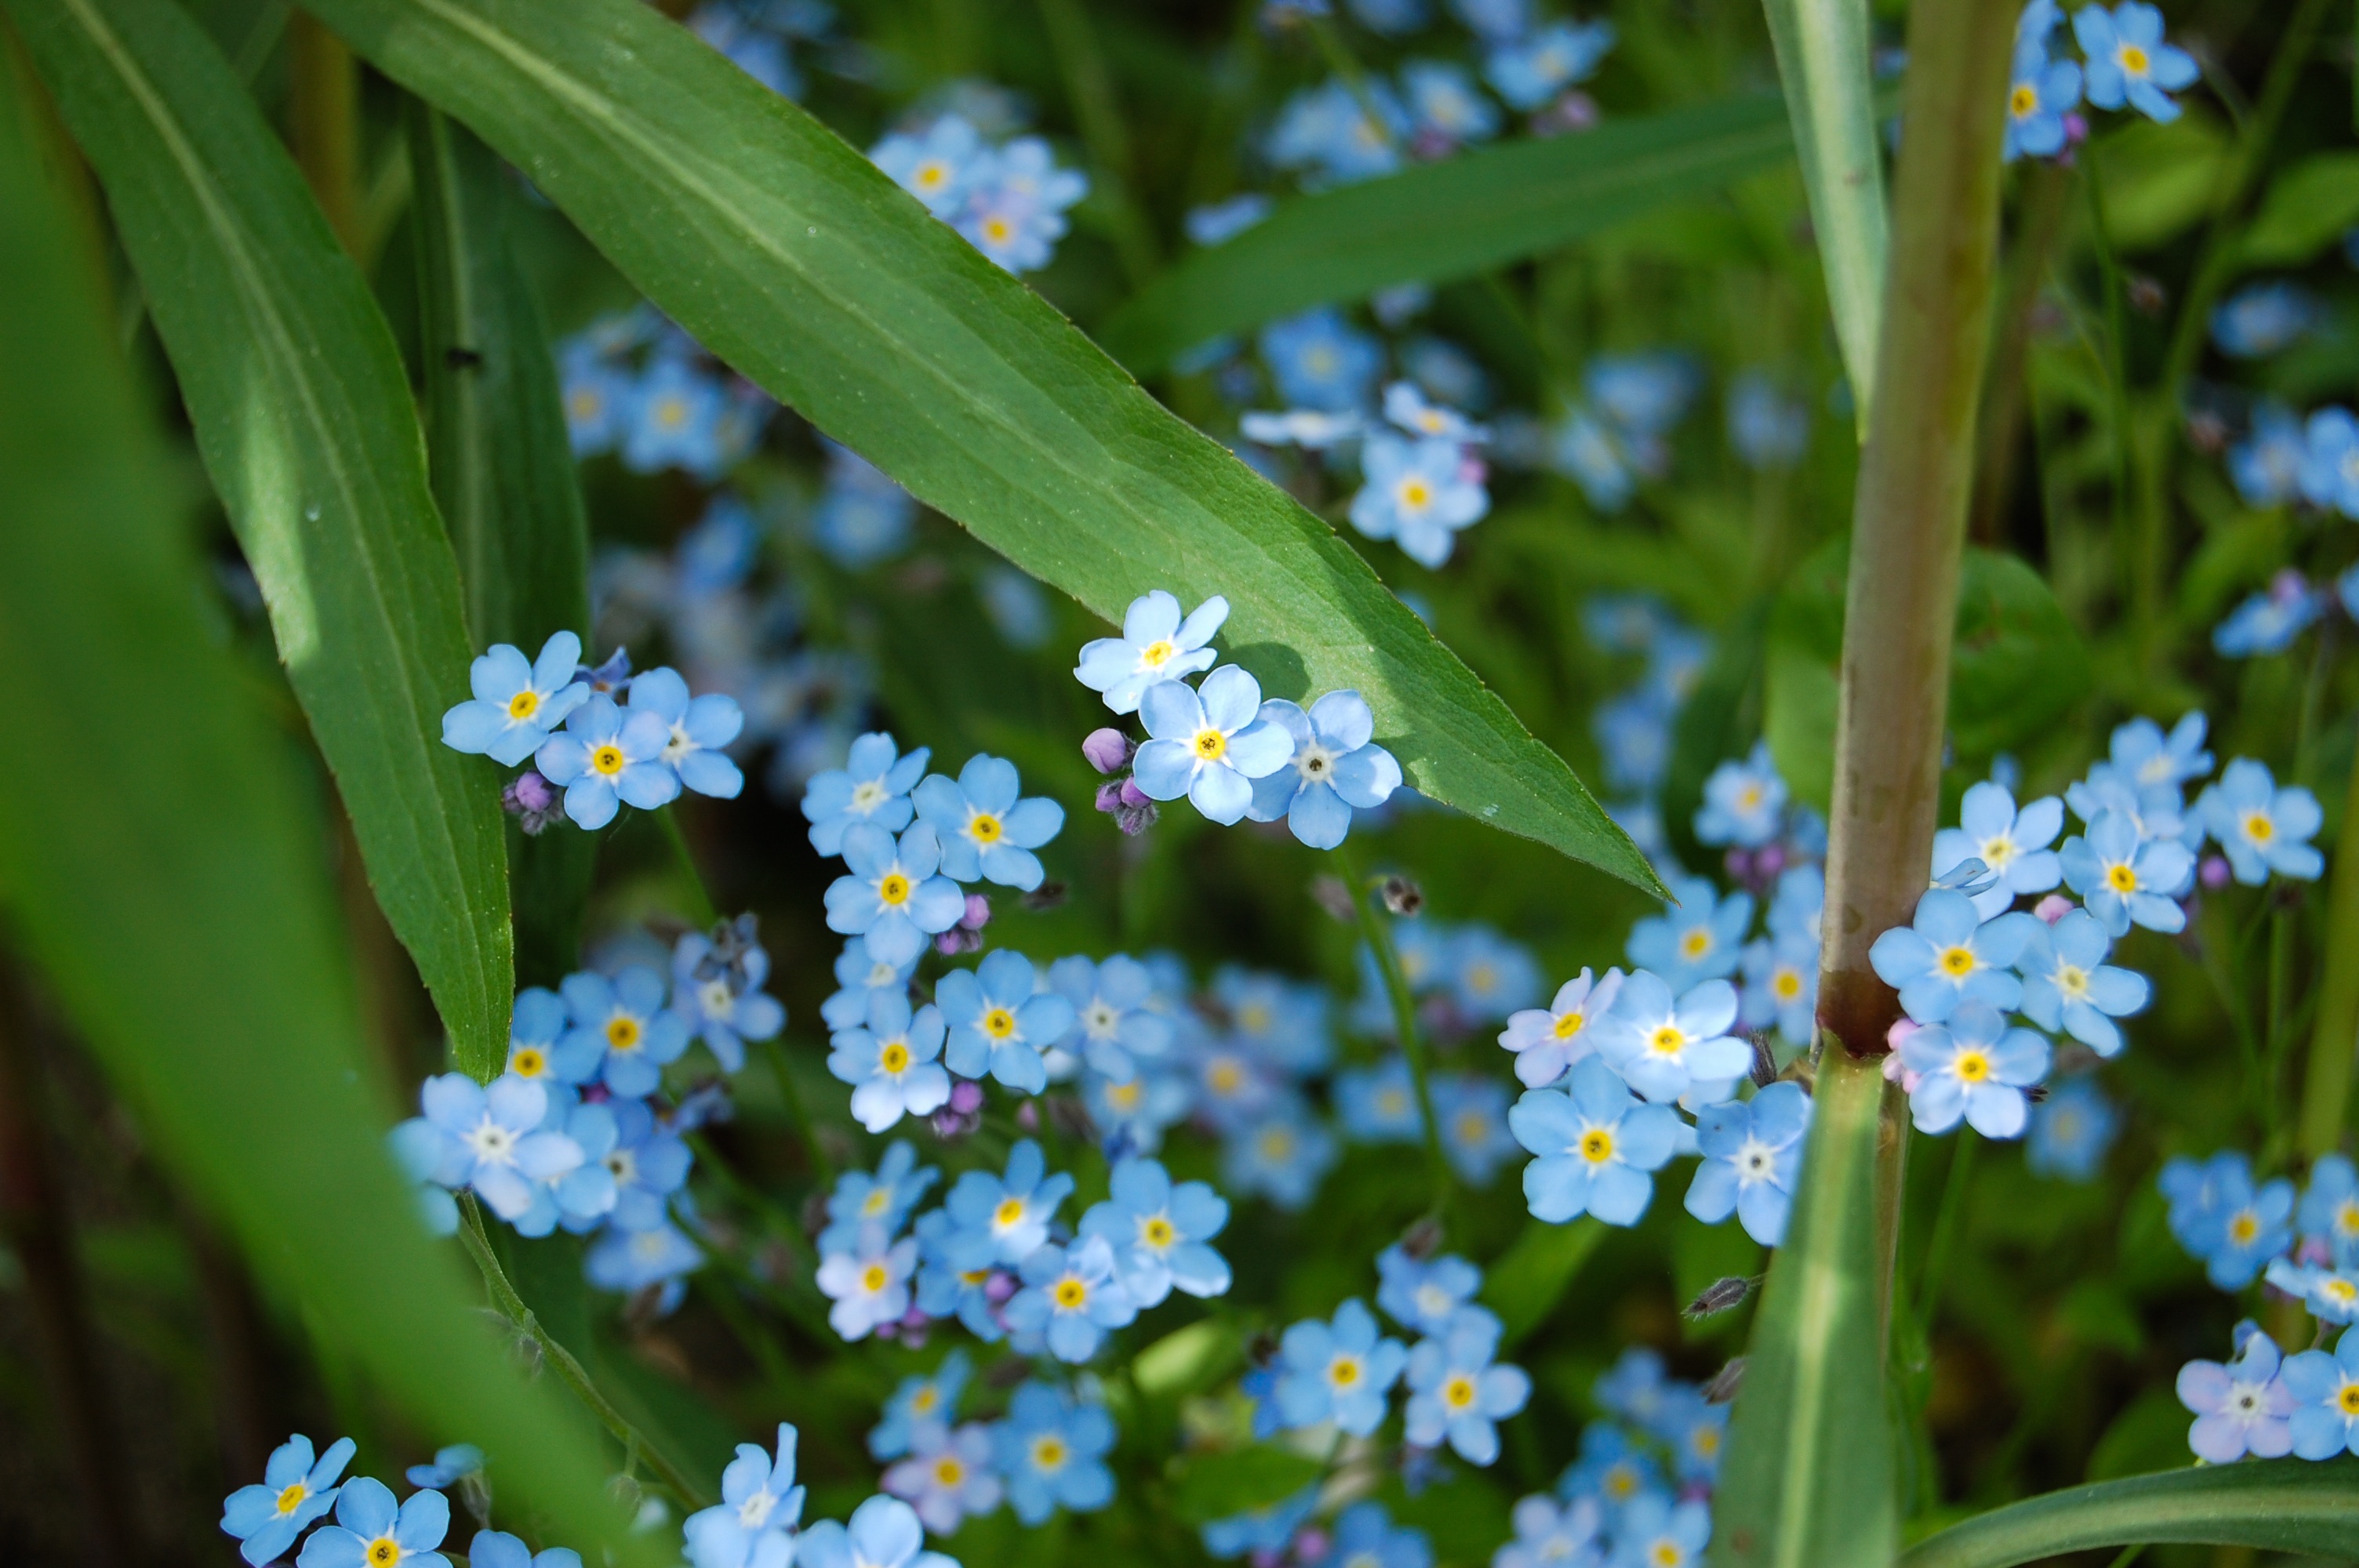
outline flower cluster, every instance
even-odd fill
[[[1727,1429],[1728,1407],[1697,1387],[1666,1376],[1659,1357],[1650,1351],[1634,1348],[1597,1380],[1593,1397],[1608,1416],[1591,1422],[1582,1433],[1579,1456],[1565,1471],[1553,1493],[1523,1498],[1512,1512],[1516,1536],[1495,1553],[1491,1568],[1552,1568],[1555,1564],[1590,1563],[1622,1568],[1698,1568],[1712,1534],[1711,1498]]]
[[[1418,1257],[1397,1244],[1378,1255],[1378,1306],[1401,1327],[1420,1336],[1412,1346],[1384,1335],[1375,1314],[1357,1297],[1343,1302],[1330,1319],[1307,1319],[1286,1329],[1275,1360],[1247,1375],[1244,1390],[1256,1402],[1256,1434],[1313,1430],[1367,1439],[1386,1422],[1396,1385],[1404,1389],[1403,1439],[1413,1450],[1448,1446],[1469,1463],[1488,1466],[1499,1454],[1496,1422],[1520,1411],[1530,1397],[1530,1378],[1519,1368],[1496,1360],[1504,1326],[1496,1315],[1472,1301],[1481,1287],[1482,1271],[1458,1256]]]
[[[1347,837],[1353,811],[1381,806],[1403,783],[1398,762],[1374,738],[1374,713],[1356,691],[1330,692],[1305,708],[1284,698],[1263,699],[1258,682],[1240,666],[1220,665],[1210,643],[1229,613],[1226,600],[1213,595],[1183,619],[1179,600],[1158,589],[1131,602],[1120,635],[1091,641],[1082,650],[1074,676],[1118,715],[1136,713],[1148,737],[1141,743],[1111,728],[1093,732],[1083,751],[1101,773],[1121,774],[1101,789],[1097,804],[1135,833],[1152,822],[1151,805],[1186,797],[1203,816],[1217,823],[1286,820],[1297,839],[1313,848],[1332,849]],[[1185,677],[1207,671],[1193,687]]]
[[[1058,166],[1047,142],[1037,135],[1019,135],[993,146],[972,121],[957,113],[946,113],[926,124],[889,135],[870,150],[871,159],[934,216],[949,224],[990,260],[1015,274],[1045,268],[1069,226],[1064,213],[1086,194],[1089,181],[1081,172]]]
[[[875,1173],[847,1172],[828,1201],[829,1226],[820,1234],[818,1285],[834,1302],[829,1322],[848,1341],[870,1336],[922,1336],[927,1324],[953,1316],[987,1344],[1006,1340],[1016,1353],[1081,1365],[1094,1357],[1107,1336],[1178,1292],[1201,1298],[1226,1293],[1232,1278],[1226,1262],[1207,1244],[1227,1223],[1228,1204],[1202,1182],[1173,1183],[1159,1162],[1136,1155],[1114,1162],[1111,1196],[1082,1214],[1077,1231],[1062,1225],[1056,1214],[1074,1184],[1071,1174],[1049,1173],[1038,1144],[1024,1139],[1014,1144],[1002,1174],[969,1170],[951,1186],[940,1207],[919,1214],[917,1207],[940,1173],[917,1164],[914,1149],[904,1141],[890,1144]]]
[[[621,315],[606,318],[559,346],[558,356],[565,415],[575,455],[585,458],[612,451],[634,472],[650,473],[677,469],[711,483],[751,452],[777,407],[756,385],[729,371],[652,307],[643,304]]]
[[[391,1487],[373,1477],[342,1476],[357,1449],[349,1436],[317,1454],[310,1438],[297,1433],[269,1454],[261,1482],[239,1487],[225,1498],[219,1528],[238,1541],[240,1556],[255,1568],[278,1562],[301,1540],[299,1568],[451,1568],[441,1548],[450,1529],[450,1505],[441,1488],[467,1480],[471,1503],[489,1496],[479,1481],[484,1456],[470,1444],[440,1450],[433,1464],[410,1467],[406,1477],[417,1490],[397,1504]],[[477,1532],[468,1549],[468,1562],[487,1568],[582,1568],[579,1555],[567,1549],[553,1549],[536,1560],[517,1537],[486,1529]]]
[[[831,40],[835,18],[833,7],[823,0],[707,0],[688,16],[688,25],[701,38],[774,92],[790,99],[800,99],[804,85],[801,71],[793,57],[792,45],[823,44]]]
[[[679,672],[664,666],[632,676],[622,654],[595,670],[580,664],[581,642],[573,633],[553,634],[532,662],[511,644],[495,644],[470,667],[473,699],[448,709],[443,718],[444,744],[512,766],[530,758],[534,764],[508,786],[503,798],[529,833],[543,830],[560,814],[588,831],[607,826],[624,805],[654,810],[676,799],[683,789],[726,799],[741,793],[744,776],[726,751],[744,729],[744,714],[733,698],[714,692],[694,697]]]
[[[723,1473],[720,1502],[689,1516],[681,1527],[690,1568],[781,1568],[789,1563],[810,1568],[958,1568],[953,1559],[924,1548],[926,1524],[906,1501],[892,1496],[873,1496],[859,1505],[843,1523],[827,1519],[803,1524],[805,1488],[796,1483],[798,1429],[781,1422],[774,1452],[743,1443]]]
[[[1000,1421],[957,1421],[970,1370],[963,1352],[953,1349],[929,1373],[906,1378],[885,1407],[883,1421],[867,1434],[869,1452],[886,1465],[882,1490],[911,1505],[925,1528],[940,1535],[955,1531],[967,1519],[990,1513],[1005,1500],[1026,1525],[1044,1524],[1057,1510],[1092,1512],[1111,1503],[1115,1487],[1104,1459],[1114,1440],[1114,1423],[1100,1403],[1048,1382],[1028,1379],[1015,1390]]]
[[[2072,13],[2071,31],[2083,56],[2079,61],[2051,52],[2053,36],[2065,19],[2058,0],[2030,0],[2018,19],[2008,97],[2003,155],[2009,162],[2022,157],[2062,157],[2089,135],[2086,121],[2077,111],[2083,99],[2097,110],[2133,109],[2157,122],[2176,121],[2182,110],[2168,93],[2192,85],[2200,72],[2193,57],[2164,39],[2160,10],[2139,0],[2124,0],[2111,7],[2093,4]]]
[[[2347,1453],[2359,1454],[2359,1333],[2345,1330],[2332,1353],[2321,1346],[2286,1356],[2269,1336],[2249,1320],[2238,1323],[2232,1336],[2233,1357],[2226,1364],[2199,1358],[2186,1363],[2178,1374],[2177,1391],[2181,1403],[2196,1416],[2188,1433],[2190,1448],[2205,1462],[2223,1465],[2245,1457],[2277,1458],[2291,1454],[2311,1461],[2331,1460]]]
[[[1570,409],[1547,435],[1547,465],[1577,482],[1593,506],[1608,514],[1626,506],[1640,479],[1658,479],[1669,470],[1669,452],[1666,438],[1685,416],[1701,384],[1701,374],[1690,357],[1674,351],[1659,351],[1626,355],[1602,356],[1591,362],[1582,374],[1584,400]]]
[[[1920,899],[1911,925],[1883,932],[1870,951],[1876,973],[1897,990],[1906,1014],[1886,1069],[1908,1088],[1917,1126],[1941,1133],[1965,1122],[1988,1138],[2021,1137],[2055,1055],[2050,1035],[2060,1032],[2100,1059],[2117,1055],[2125,1043],[2117,1021],[2144,1010],[2152,991],[2145,976],[2104,961],[2133,925],[2170,935],[2185,929],[2199,878],[2207,887],[2319,876],[2323,859],[2308,842],[2322,817],[2309,791],[2277,786],[2265,763],[2236,758],[2190,804],[2183,792],[2212,769],[2201,713],[2190,713],[2167,734],[2152,719],[2136,719],[2114,731],[2109,756],[2063,793],[2019,806],[2006,783],[1986,780],[1965,792],[1960,826],[1936,835],[1932,886]],[[2085,828],[2052,850],[2069,808]]]
[[[1367,74],[1351,81],[1337,76],[1291,96],[1262,141],[1261,154],[1271,167],[1292,173],[1310,190],[1390,173],[1409,160],[1433,160],[1497,135],[1504,119],[1500,104],[1527,116],[1530,130],[1544,135],[1588,127],[1598,121],[1597,106],[1576,86],[1592,76],[1616,39],[1611,22],[1538,21],[1525,4],[1462,7],[1460,17],[1470,28],[1465,52],[1492,92],[1486,95],[1468,64],[1426,55],[1408,59],[1389,77]],[[1420,30],[1432,20],[1427,7],[1411,0],[1361,0],[1351,7],[1355,19],[1371,33],[1386,39]],[[1279,0],[1265,7],[1265,19],[1279,28],[1328,14],[1325,4]]]
[[[459,1222],[451,1194],[466,1191],[527,1238],[563,1231],[594,1238],[584,1261],[592,1283],[626,1293],[657,1287],[660,1311],[678,1302],[683,1275],[702,1264],[702,1253],[689,1233],[698,1223],[685,1187],[692,1159],[684,1135],[726,1111],[717,1087],[690,1094],[667,1108],[658,1098],[666,1069],[701,1039],[724,1072],[743,1069],[746,1042],[773,1038],[785,1024],[785,1010],[764,990],[769,962],[748,914],[711,933],[683,935],[671,951],[669,978],[652,964],[631,963],[569,975],[557,991],[529,987],[516,997],[506,1070],[487,1087],[456,1072],[428,1078],[420,1089],[421,1114],[394,1129],[393,1147],[419,1190],[430,1228],[449,1235]]]

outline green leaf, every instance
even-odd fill
[[[2243,236],[2239,259],[2249,267],[2303,265],[2359,221],[2359,150],[2316,154],[2288,167],[2272,180],[2260,208]]]
[[[512,984],[503,838],[495,773],[440,744],[440,713],[465,692],[469,654],[452,557],[429,493],[414,406],[397,348],[361,275],[341,251],[298,172],[202,29],[169,0],[7,0],[36,65],[101,180],[176,373],[203,459],[267,602],[281,656],[350,814],[376,895],[433,995],[463,1066],[487,1078],[504,1059]]]
[[[471,637],[475,647],[507,642],[532,654],[559,629],[590,638],[587,523],[549,338],[537,300],[508,241],[509,212],[519,199],[505,166],[471,132],[412,97],[405,99],[402,119],[416,189],[413,202],[425,423],[431,482],[458,559]],[[512,826],[506,835],[518,983],[553,985],[575,966],[600,840],[595,835],[560,830],[529,837]]]
[[[1605,124],[1578,135],[1516,140],[1293,201],[1228,243],[1201,250],[1154,280],[1103,324],[1099,335],[1110,352],[1140,375],[1156,371],[1201,343],[1320,303],[1357,299],[1402,283],[1447,281],[1541,254],[1664,206],[1707,194],[1784,161],[1793,145],[1777,99],[1756,94]]]
[[[1171,1512],[1181,1523],[1198,1525],[1278,1504],[1318,1480],[1326,1468],[1320,1460],[1277,1447],[1257,1444],[1234,1450],[1190,1456],[1175,1462]]]
[[[2232,156],[2231,138],[2217,122],[2197,106],[2167,125],[2136,118],[2093,143],[2089,153],[2104,182],[2108,230],[2114,247],[2125,253],[2140,253],[2160,245],[2191,227],[2208,212],[2221,177]]]
[[[1889,1568],[1897,1534],[1891,1433],[1884,1392],[1885,1328],[1876,1167],[1886,1087],[1876,1063],[1859,1063],[1831,1044],[1817,1074],[1815,1114],[1785,1242],[1773,1256],[1749,1345],[1714,1510],[1722,1519],[1745,1521],[1715,1532],[1712,1560],[1724,1568],[1770,1563],[1782,1568]]]
[[[1553,1225],[1535,1219],[1487,1271],[1481,1294],[1502,1322],[1502,1346],[1510,1349],[1542,1324],[1565,1295],[1581,1269],[1606,1234],[1603,1225],[1586,1216],[1570,1225]]]
[[[595,1560],[601,1540],[637,1563],[661,1556],[602,1495],[606,1465],[578,1411],[548,1386],[518,1378],[484,1325],[451,1250],[430,1245],[381,1141],[392,1117],[361,1033],[328,871],[319,794],[303,758],[266,710],[252,672],[221,642],[201,606],[201,566],[170,500],[176,488],[88,280],[104,274],[54,189],[34,171],[17,74],[0,63],[0,362],[20,372],[0,376],[0,492],[10,499],[0,537],[0,660],[40,676],[19,685],[15,712],[33,733],[71,737],[71,745],[0,773],[0,880],[16,931],[177,1180],[240,1241],[262,1279],[406,1409],[429,1444],[471,1440],[493,1454],[499,1485],[560,1524],[564,1540]]]
[[[2359,1461],[2346,1456],[2324,1463],[2286,1459],[2188,1469],[2076,1487],[2017,1503],[1947,1529],[1913,1547],[1899,1558],[1900,1568],[2006,1568],[2090,1548],[2145,1543],[2184,1543],[2243,1546],[2346,1563],[2359,1554]]]
[[[519,168],[659,307],[715,352],[1016,564],[1111,619],[1147,589],[1229,597],[1228,646],[1273,697],[1358,688],[1415,788],[1651,889],[1652,870],[1573,775],[1424,626],[1333,531],[1149,397],[1050,307],[960,239],[834,135],[638,0],[583,0],[559,8],[529,0],[321,0],[312,7],[381,70],[467,124]]]
[[[1765,7],[1793,129],[1839,344],[1854,398],[1858,429],[1864,440],[1873,393],[1888,240],[1879,119],[1872,79],[1869,8],[1864,0],[1767,0]]]

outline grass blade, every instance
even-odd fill
[[[2248,1547],[2332,1561],[2359,1559],[2359,1460],[2344,1457],[2324,1464],[2288,1459],[2194,1468],[2085,1486],[2034,1498],[1954,1525],[1920,1542],[1899,1557],[1899,1568],[2005,1568],[2091,1548],[2146,1543],[2183,1543]]]
[[[1021,567],[1112,619],[1148,588],[1230,597],[1229,645],[1273,697],[1359,688],[1414,787],[1446,803],[1651,889],[1652,869],[1577,781],[1325,524],[1158,405],[1052,308],[965,243],[831,132],[638,0],[583,0],[560,8],[532,0],[320,0],[314,7],[381,70],[469,125],[525,171],[645,294],[712,350]]]
[[[414,406],[397,348],[360,273],[343,254],[295,168],[225,61],[189,15],[166,0],[10,0],[9,7],[39,71],[102,182],[180,384],[201,451],[269,606],[279,652],[350,813],[376,895],[433,995],[463,1067],[485,1077],[503,1061],[512,986],[503,830],[490,773],[440,742],[440,713],[465,692],[468,648],[451,554],[430,495]]]
[[[1455,279],[1546,253],[1652,211],[1707,194],[1786,160],[1793,144],[1777,99],[1754,94],[1605,124],[1582,135],[1510,142],[1295,200],[1236,238],[1194,254],[1158,277],[1103,323],[1099,335],[1107,349],[1136,373],[1148,374],[1200,343],[1321,302],[1356,300],[1393,285]]]
[[[225,648],[200,606],[200,563],[168,500],[174,487],[88,282],[102,268],[71,242],[81,232],[34,166],[15,72],[0,65],[0,362],[44,373],[0,376],[0,487],[11,507],[0,537],[0,659],[41,674],[18,692],[18,717],[36,732],[72,739],[40,764],[0,770],[0,881],[15,928],[171,1168],[240,1240],[260,1274],[405,1407],[428,1442],[475,1441],[494,1454],[501,1484],[560,1522],[565,1541],[592,1552],[602,1539],[637,1562],[656,1556],[603,1495],[603,1460],[577,1410],[506,1367],[451,1250],[429,1244],[381,1141],[390,1115],[363,1045],[327,871],[318,796],[293,746],[265,712],[253,675]]]
[[[458,559],[471,637],[478,648],[503,641],[534,653],[557,630],[571,629],[589,642],[588,527],[547,330],[528,280],[510,247],[507,214],[519,197],[502,161],[464,127],[412,97],[403,104],[404,131],[416,184],[414,210],[428,460],[433,488]],[[574,967],[598,846],[596,836],[560,830],[528,838],[512,825],[507,837],[518,983],[553,985]]]

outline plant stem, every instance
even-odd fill
[[[1335,850],[1347,886],[1353,890],[1360,930],[1375,956],[1390,1000],[1395,1024],[1410,1071],[1427,1154],[1431,1164],[1435,1192],[1434,1213],[1446,1223],[1456,1179],[1446,1155],[1430,1097],[1427,1047],[1417,1022],[1415,1000],[1390,935],[1370,898],[1375,884],[1361,871],[1357,855],[1347,841]]]
[[[674,806],[650,814],[658,823],[687,880],[691,896],[691,914],[701,929],[709,930],[719,923],[720,916],[703,881],[679,822],[675,803]]]
[[[2323,946],[2318,968],[2318,1003],[2301,1100],[2298,1144],[2300,1153],[2312,1160],[2339,1147],[2352,1088],[2354,1054],[2359,1054],[2359,764],[2354,764],[2348,784],[2332,863]]]
[[[1915,1320],[1920,1333],[1930,1341],[1933,1314],[1962,1207],[1978,1139],[1971,1128],[1962,1125],[1958,1130],[1937,1217],[1921,1269]]]
[[[696,1486],[662,1453],[651,1445],[601,1392],[573,1354],[547,1331],[506,1275],[484,1229],[480,1209],[472,1192],[458,1196],[461,1214],[460,1238],[483,1278],[495,1307],[534,1344],[586,1407],[626,1450],[642,1454],[663,1484],[686,1506],[696,1507],[711,1501],[711,1496]]]
[[[824,1188],[832,1190],[836,1180],[836,1170],[819,1139],[807,1105],[796,1083],[782,1040],[775,1036],[762,1044],[790,1118],[803,1143],[816,1181]]]
[[[2113,245],[2094,157],[2084,160],[2082,181],[2102,284],[2105,330],[2104,362],[2111,443],[2111,517],[2116,539],[2126,535],[2130,512],[2132,421],[2126,366],[2125,284]],[[2160,589],[2159,536],[2152,517],[2141,509],[2140,528],[2132,552],[2129,589],[2136,643],[2142,669],[2150,653],[2158,623]]]
[[[298,10],[291,19],[289,128],[295,159],[346,254],[360,257],[364,250],[359,175],[358,68],[343,41],[308,13]]]

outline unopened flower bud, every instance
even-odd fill
[[[1017,1282],[1014,1276],[1003,1271],[995,1270],[984,1281],[984,1293],[987,1302],[995,1306],[1004,1303],[1015,1294],[1017,1289]]]
[[[1097,786],[1093,803],[1096,810],[1109,814],[1117,814],[1124,809],[1123,794],[1124,782],[1109,779]]]
[[[1328,1533],[1315,1526],[1303,1528],[1294,1538],[1293,1547],[1298,1562],[1308,1563],[1321,1562],[1327,1556],[1331,1543]]]
[[[1106,776],[1117,773],[1129,765],[1136,745],[1130,737],[1116,729],[1106,727],[1094,730],[1083,740],[1082,750],[1084,757],[1098,773]]]
[[[1402,876],[1387,876],[1382,885],[1381,895],[1386,908],[1396,915],[1413,917],[1420,913],[1424,903],[1421,890],[1413,881]]]
[[[951,1108],[962,1114],[971,1114],[980,1110],[985,1098],[981,1084],[974,1080],[962,1078],[953,1083],[949,1102]]]
[[[1015,1109],[1014,1119],[1020,1130],[1028,1133],[1037,1132],[1039,1125],[1039,1115],[1035,1099],[1026,1099]]]
[[[2052,926],[2077,906],[2069,899],[2060,894],[2050,893],[2041,898],[2035,905],[2032,913],[2045,923]]]
[[[2226,887],[2232,879],[2232,867],[2224,857],[2216,854],[2204,857],[2199,868],[2199,879],[2202,887],[2208,891],[2218,891]]]
[[[992,907],[988,897],[981,893],[970,892],[965,895],[964,911],[958,924],[966,930],[979,932],[988,925],[992,914]]]
[[[1122,806],[1135,811],[1144,807],[1151,807],[1155,803],[1138,788],[1133,777],[1125,777],[1119,784],[1119,798]]]
[[[1158,817],[1158,809],[1152,800],[1137,806],[1124,805],[1115,812],[1118,828],[1127,836],[1135,837],[1153,826]]]

